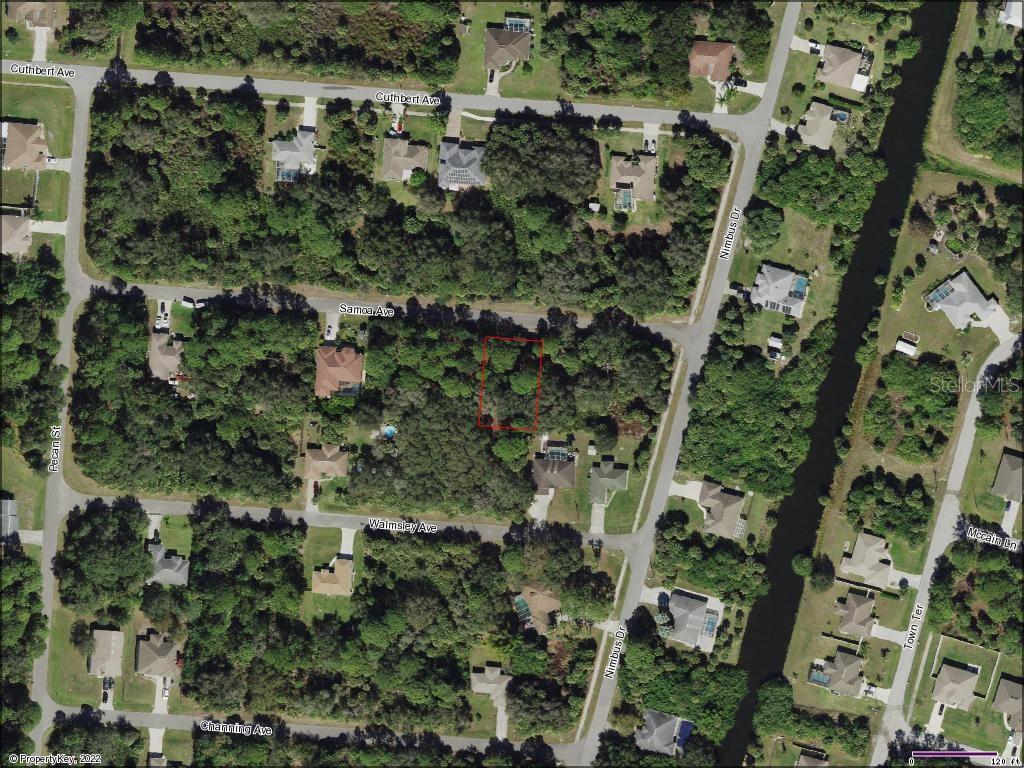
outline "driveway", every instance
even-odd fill
[[[876,621],[871,630],[871,637],[880,639],[895,643],[901,646],[906,638],[907,630],[900,630],[882,626]]]
[[[67,228],[67,221],[40,221],[34,219],[30,221],[30,232],[35,233],[53,234],[57,235],[66,236]]]
[[[318,100],[316,96],[305,96],[303,102],[303,115],[301,125],[316,130],[318,122]]]

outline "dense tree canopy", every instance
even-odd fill
[[[880,450],[893,450],[900,458],[915,463],[938,459],[948,442],[956,416],[959,394],[959,374],[956,366],[952,361],[932,355],[925,355],[916,360],[895,352],[883,359],[876,390],[869,401],[864,418],[864,432],[874,440],[875,447]]]
[[[101,755],[103,765],[127,768],[140,765],[145,761],[143,735],[123,718],[113,722],[103,722],[101,713],[97,710],[84,709],[81,713],[67,716],[62,713],[55,719],[46,744],[51,754],[61,753],[69,755],[92,754]]]
[[[64,399],[61,384],[66,374],[66,368],[53,364],[59,345],[56,335],[56,324],[66,307],[69,295],[63,290],[63,267],[49,246],[42,245],[33,257],[20,262],[5,253],[0,264],[0,296],[3,302],[0,317],[0,335],[2,339],[3,375],[0,379],[0,427],[3,444],[17,447],[30,465],[37,470],[45,466],[49,457],[51,425],[58,424],[58,415]]]
[[[1018,443],[1024,443],[1024,403],[1020,394],[1024,389],[1024,359],[1019,349],[1013,356],[997,369],[994,376],[986,380],[984,386],[979,389],[978,398],[981,412],[976,423],[979,432],[988,437],[992,437],[1006,435],[1009,439]]]
[[[906,480],[901,480],[879,466],[872,471],[865,467],[859,477],[855,479],[846,500],[847,518],[858,528],[867,527],[882,535],[895,534],[910,542],[922,540],[927,534],[934,502],[925,489],[922,477],[918,474]]]
[[[624,736],[616,730],[606,730],[600,734],[600,746],[593,764],[596,768],[620,768],[625,765],[634,768],[670,768],[714,766],[718,764],[716,751],[713,745],[697,732],[692,733],[687,741],[684,749],[671,756],[642,750],[636,744],[635,739],[631,736]]]
[[[817,745],[827,750],[834,745],[840,747],[850,756],[865,756],[870,743],[870,732],[867,717],[852,718],[840,713],[835,719],[825,714],[812,714],[794,706],[792,686],[785,678],[778,677],[762,683],[757,692],[757,703],[753,718],[753,729],[762,743],[767,743],[775,734],[783,734],[801,742]]]
[[[98,498],[90,501],[84,509],[76,506],[68,516],[63,545],[54,560],[54,573],[58,580],[61,602],[80,614],[99,614],[101,619],[123,624],[140,604],[144,583],[152,574],[152,560],[144,545],[148,522],[147,514],[137,499],[122,496],[109,504]]]

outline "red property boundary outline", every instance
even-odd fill
[[[541,389],[544,344],[542,339],[536,339],[516,337],[484,336],[482,342],[483,355],[481,365],[481,381],[478,398],[477,427],[494,431],[506,430],[511,431],[536,432],[539,428],[539,401]],[[537,381],[534,408],[534,422],[532,427],[482,423],[483,409],[483,399],[485,387],[488,342],[492,340],[517,343],[531,343],[540,345],[540,352],[538,364]]]

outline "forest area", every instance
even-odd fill
[[[432,179],[408,186],[414,206],[393,200],[386,185],[373,182],[375,111],[339,100],[327,106],[327,157],[314,175],[267,190],[261,188],[265,107],[252,88],[193,93],[165,82],[148,86],[114,79],[96,88],[87,181],[87,248],[98,267],[127,279],[197,281],[236,286],[255,281],[314,284],[337,290],[444,296],[462,299],[502,299],[596,310],[617,306],[637,316],[686,311],[704,261],[720,190],[729,176],[729,146],[712,135],[696,134],[676,139],[687,159],[662,173],[662,196],[673,225],[664,233],[650,229],[628,234],[591,229],[585,200],[595,193],[602,165],[590,124],[554,122],[528,115],[504,115],[486,137],[484,163],[492,187],[445,195]]]

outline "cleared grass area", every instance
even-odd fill
[[[908,629],[909,619],[916,602],[917,590],[912,588],[907,591],[906,596],[899,596],[884,592],[876,592],[875,612],[880,624],[885,627],[902,630]]]
[[[6,117],[16,117],[26,119],[34,119],[44,124],[48,148],[53,156],[61,158],[70,157],[73,119],[73,97],[70,87],[64,85],[56,87],[49,85],[44,86],[27,84],[13,81],[4,76],[0,93],[0,111]]]
[[[604,529],[606,533],[610,534],[631,532],[649,467],[639,472],[633,462],[633,455],[638,442],[635,438],[621,437],[613,450],[615,461],[630,464],[628,486],[625,491],[616,491],[606,508]],[[600,456],[588,457],[591,461],[599,460]]]
[[[5,447],[0,450],[0,486],[5,494],[11,494],[18,503],[20,528],[37,530],[42,528],[45,510],[45,500],[47,479],[45,474],[33,471],[18,452],[11,448]]]
[[[39,209],[39,219],[53,221],[64,221],[67,217],[67,203],[70,174],[59,171],[42,171],[39,175],[39,183],[36,203]]]
[[[488,695],[470,692],[466,694],[470,704],[473,722],[460,733],[461,736],[469,738],[488,738],[495,735],[497,710],[493,703]]]
[[[188,557],[191,550],[192,535],[190,523],[186,516],[163,515],[161,520],[160,531],[161,543],[168,549],[172,549],[184,557]]]
[[[307,582],[311,586],[314,567],[324,565],[329,562],[339,552],[341,541],[341,529],[310,527],[307,531],[307,537],[303,547],[303,559]],[[308,624],[327,614],[335,614],[344,621],[352,615],[351,597],[345,596],[325,595],[306,591],[300,609],[300,618]],[[362,532],[357,532],[353,547],[353,588],[362,576],[364,557],[364,544]]]
[[[7,3],[3,4],[4,11],[2,15],[2,31],[5,32],[9,29],[14,29],[17,33],[13,42],[4,34],[0,39],[0,50],[2,50],[2,58],[20,61],[29,61],[32,57],[34,48],[33,34],[24,22],[16,21],[6,13]]]
[[[2,174],[2,195],[0,199],[3,205],[17,207],[31,207],[33,203],[33,195],[35,187],[35,172],[12,170],[4,170]]]
[[[931,697],[934,687],[934,677],[930,674],[934,664],[940,636],[933,632],[926,632],[919,636],[918,642],[921,648],[916,655],[909,680],[911,685],[915,684],[920,674],[920,681],[915,694],[912,689],[907,691],[907,698],[913,697],[910,710],[907,714],[908,721],[912,726],[916,724],[924,725],[928,722],[933,702]],[[928,653],[924,652],[924,645],[928,645]],[[926,639],[931,636],[930,646]]]
[[[136,612],[130,624],[124,628],[124,645],[122,663],[122,676],[115,681],[114,696],[115,706],[118,710],[152,712],[157,687],[153,681],[134,672],[134,661],[136,637],[150,626],[141,612]]]
[[[187,339],[192,337],[193,332],[193,327],[192,318],[194,310],[185,306],[179,302],[175,301],[171,307],[171,331],[176,334],[180,334]]]
[[[965,515],[976,515],[988,522],[998,523],[1002,520],[1005,503],[1003,499],[989,492],[995,477],[1004,447],[1003,439],[999,437],[986,439],[980,434],[976,434],[970,458],[960,494],[961,508]]]
[[[797,51],[789,51],[773,116],[777,119],[792,125],[802,117],[815,94],[813,88],[819,59],[816,55]],[[793,90],[801,84],[804,90],[797,92]]]
[[[47,682],[49,694],[60,705],[77,707],[84,704],[94,707],[99,705],[102,687],[100,679],[89,674],[86,665],[87,659],[75,649],[70,640],[71,627],[77,618],[73,612],[61,606],[55,606],[50,621],[50,649]]]
[[[986,703],[975,702],[969,711],[947,708],[943,718],[943,734],[949,740],[980,749],[1000,752],[1005,747],[1009,732],[1003,727],[1003,713],[995,712]]]
[[[193,758],[193,739],[190,731],[176,730],[165,730],[163,744],[163,753],[169,763],[178,762],[184,765],[191,765]]]

